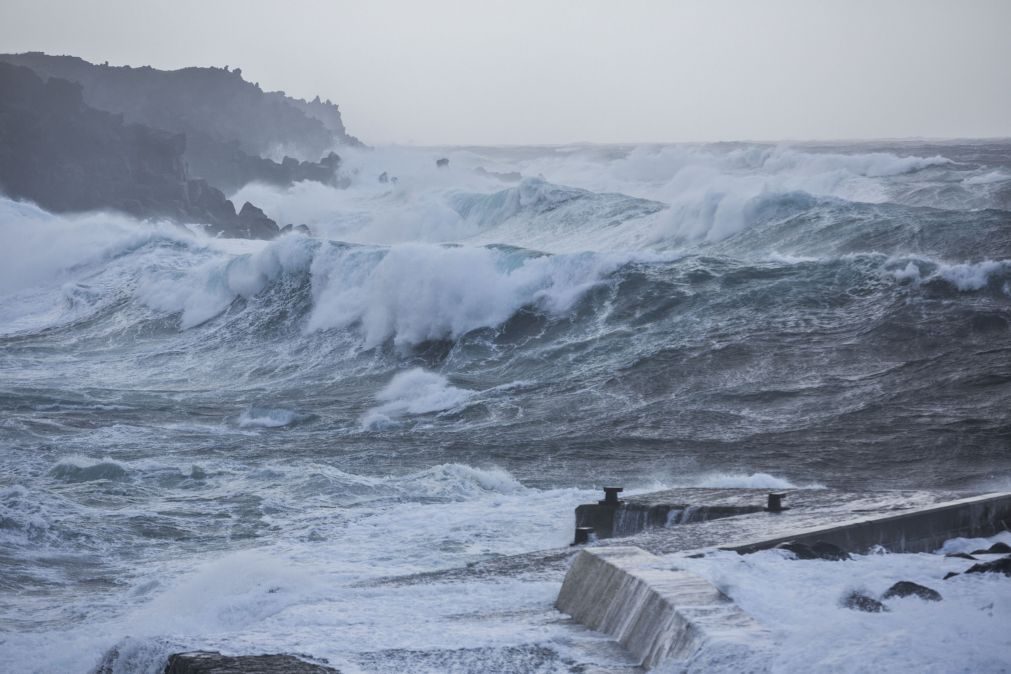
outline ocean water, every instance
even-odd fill
[[[574,505],[595,499],[604,482],[642,491],[680,485],[767,487],[814,484],[851,489],[940,488],[974,492],[1011,487],[1011,146],[996,143],[870,146],[665,145],[510,148],[383,148],[345,153],[346,191],[304,182],[286,190],[251,184],[233,198],[253,201],[279,222],[306,223],[313,231],[266,242],[207,238],[191,230],[107,214],[55,216],[23,203],[0,201],[0,661],[17,672],[89,672],[104,660],[114,672],[157,672],[168,652],[205,647],[235,652],[291,652],[324,659],[346,672],[429,671],[563,672],[629,665],[603,638],[575,628],[550,609],[559,584],[532,571],[483,581],[379,582],[569,543]]]

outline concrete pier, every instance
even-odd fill
[[[794,530],[764,540],[747,542],[719,547],[744,554],[770,548],[788,541],[810,544],[820,541],[831,543],[851,553],[864,553],[879,545],[891,552],[931,552],[937,549],[947,540],[958,537],[989,537],[1001,531],[1011,529],[1011,493],[976,496],[893,515],[866,517],[832,525]]]
[[[722,648],[731,643],[737,653],[744,650],[752,657],[767,648],[771,640],[767,631],[707,581],[693,574],[661,568],[662,559],[635,546],[584,549],[577,555],[564,581],[555,606],[585,626],[613,637],[648,669],[667,660],[689,661],[704,645],[718,642]]]
[[[583,549],[570,565],[555,606],[585,626],[613,637],[647,668],[669,659],[684,660],[692,659],[707,642],[747,650],[752,658],[770,646],[770,634],[708,582],[690,574],[665,568],[664,560],[639,547],[609,545]],[[661,551],[668,549],[691,550],[683,543],[689,537],[696,538],[695,548],[732,550],[745,555],[789,541],[810,545],[824,540],[852,553],[865,553],[877,546],[896,552],[933,552],[949,539],[959,537],[987,537],[1011,528],[1011,493],[992,494],[931,503],[925,494],[917,493],[905,502],[888,493],[847,494],[823,490],[794,499],[798,504],[789,510],[758,508],[718,522],[703,520],[694,526],[647,530],[635,537],[636,543]],[[619,507],[610,511],[589,510],[606,525],[619,521]],[[743,537],[745,542],[712,545],[713,533]],[[668,492],[650,498],[670,498]],[[755,493],[741,495],[754,501]],[[662,544],[665,538],[674,542],[669,546]]]
[[[744,514],[759,512],[765,509],[766,492],[762,491],[719,489],[689,488],[669,490],[629,497],[622,500],[605,499],[596,503],[580,505],[576,510],[576,527],[590,527],[598,539],[631,536],[646,529],[698,522]]]

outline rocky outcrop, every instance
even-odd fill
[[[817,541],[810,546],[806,544],[794,541],[789,541],[777,545],[776,548],[785,550],[794,554],[797,559],[806,560],[819,559],[833,561],[842,561],[849,560],[851,557],[846,551],[835,545],[824,541]]]
[[[162,674],[339,674],[338,670],[326,666],[310,663],[290,655],[272,655],[226,656],[218,652],[199,651],[174,654],[170,657]]]
[[[969,574],[982,573],[999,573],[1011,578],[1011,555],[995,560],[976,564],[970,567],[965,573]]]
[[[899,598],[914,596],[927,601],[941,601],[942,597],[940,593],[933,589],[910,581],[898,581],[882,594],[882,599]]]
[[[874,613],[887,612],[889,609],[882,603],[876,599],[858,591],[851,591],[843,597],[840,603],[843,607],[864,612]]]
[[[237,213],[221,191],[202,180],[189,179],[183,157],[187,143],[185,135],[125,122],[123,116],[97,110],[84,103],[81,85],[54,77],[44,80],[31,70],[0,61],[0,191],[19,199],[28,199],[53,213],[110,209],[145,218],[152,217],[208,224],[214,231],[232,236],[270,237],[276,235],[279,228],[258,209]]]
[[[95,65],[80,58],[33,53],[0,55],[1,61],[31,68],[44,78],[52,77],[80,83],[85,105],[122,116],[125,122],[184,134],[188,140],[182,157],[192,177],[201,178],[224,190],[232,191],[253,180],[285,186],[297,180],[314,180],[336,184],[337,154],[329,154],[336,145],[362,145],[345,131],[338,107],[329,102],[308,102],[287,97],[283,92],[263,92],[258,85],[244,80],[240,69],[216,68],[188,68],[165,72],[149,67]],[[285,156],[281,162],[269,158]]]

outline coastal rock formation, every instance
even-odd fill
[[[882,596],[883,599],[888,599],[896,597],[900,598],[904,597],[915,596],[928,601],[941,601],[942,597],[940,593],[928,587],[909,581],[898,581],[889,588]]]
[[[46,79],[57,78],[80,83],[84,103],[93,108],[121,115],[124,121],[186,135],[187,142],[183,157],[191,176],[204,179],[223,190],[232,191],[253,180],[284,186],[302,179],[337,184],[335,155],[330,152],[337,145],[361,146],[360,141],[346,133],[337,105],[317,100],[308,102],[288,97],[282,92],[265,92],[256,84],[243,79],[240,69],[216,68],[186,68],[168,72],[145,66],[138,68],[91,64],[81,58],[32,53],[0,55],[0,61],[28,67]]]
[[[183,158],[186,145],[185,135],[124,122],[123,117],[85,105],[80,84],[56,78],[45,80],[29,69],[0,62],[0,175],[0,191],[18,199],[28,199],[53,212],[64,212],[112,209],[139,217],[152,217],[208,224],[215,232],[238,236],[273,237],[278,231],[276,224],[256,208],[238,213],[222,192],[202,180],[189,180]]]
[[[1000,573],[1011,578],[1011,555],[995,560],[976,564],[969,568],[965,573]]]
[[[199,651],[169,655],[163,674],[339,674],[338,670],[328,667],[307,662],[290,655],[272,655],[226,656],[218,652]]]
[[[850,556],[846,551],[835,545],[824,541],[818,541],[810,546],[806,544],[794,541],[790,541],[776,545],[776,548],[785,550],[794,554],[797,559],[806,560],[819,559],[823,560],[838,561],[850,560]]]
[[[971,553],[972,555],[989,554],[1006,554],[1011,553],[1011,546],[1005,543],[999,541],[993,544],[992,544],[990,548],[983,550],[976,550]]]
[[[843,607],[866,612],[874,613],[887,612],[889,609],[881,602],[863,593],[856,591],[852,591],[844,596],[840,603]]]

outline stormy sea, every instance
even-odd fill
[[[779,488],[818,486],[851,490],[936,489],[973,493],[1011,488],[1011,145],[993,143],[751,144],[532,147],[346,148],[340,188],[306,180],[287,187],[250,183],[229,197],[255,203],[274,219],[308,227],[268,241],[210,236],[199,229],[104,212],[55,216],[26,201],[0,201],[0,670],[14,672],[161,672],[167,653],[196,649],[300,654],[347,672],[589,672],[624,666],[618,654],[551,608],[560,583],[521,566],[493,578],[424,575],[519,553],[566,547],[572,539],[572,510],[614,483],[631,492],[686,486]],[[783,648],[794,663],[846,636],[825,629]],[[900,642],[874,652],[881,672],[906,660]],[[931,655],[942,671],[981,671],[943,651]],[[974,624],[979,607],[955,605],[948,625]]]

